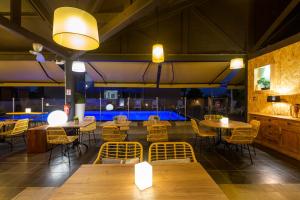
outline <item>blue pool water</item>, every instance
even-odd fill
[[[156,115],[158,114],[161,120],[177,121],[181,121],[185,120],[185,117],[173,111],[158,111],[158,113],[155,111],[129,111],[129,117],[127,111],[102,111],[100,116],[100,111],[86,111],[85,114],[87,116],[95,116],[97,121],[109,121],[113,120],[113,117],[117,115],[126,115],[130,121],[142,121],[147,120],[150,115]],[[48,114],[35,115],[26,114],[22,115],[8,116],[0,117],[0,121],[7,119],[20,119],[29,118],[35,121],[46,121],[47,119]]]

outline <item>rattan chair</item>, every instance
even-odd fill
[[[252,127],[252,131],[253,139],[255,140],[258,135],[260,127],[260,121],[256,120],[252,120],[248,123],[250,123]],[[253,141],[252,145],[255,156],[256,154],[255,147],[254,143],[255,145],[254,141]]]
[[[158,125],[152,125],[148,127],[148,131],[147,140],[149,142],[164,142],[168,141],[168,137],[167,126],[163,125]]]
[[[83,135],[88,135],[89,139],[89,145],[90,143],[90,135],[92,134],[94,138],[95,143],[96,143],[95,132],[97,127],[96,126],[96,121],[93,122],[87,126],[85,127],[81,127],[80,130],[81,137],[80,137],[82,140]]]
[[[201,140],[205,138],[209,143],[211,138],[215,144],[215,142],[216,132],[212,130],[208,129],[201,128],[195,119],[191,119],[191,125],[194,132],[196,136],[195,141],[195,148],[197,145],[198,138],[200,138],[200,146],[201,144]],[[201,149],[201,146],[200,147]]]
[[[143,162],[143,146],[138,142],[107,142],[103,144],[102,144],[97,157],[95,161],[94,160],[94,164],[102,164],[102,159],[106,158],[107,159],[118,159],[122,160],[138,158],[139,162]]]
[[[17,137],[23,137],[24,142],[26,145],[26,135],[28,128],[29,123],[29,119],[21,119],[16,122],[13,129],[0,132],[0,138],[8,139],[9,137],[10,141],[6,140],[6,141],[10,146],[12,151],[13,147],[14,139]]]
[[[180,159],[181,160],[185,159],[189,159],[190,162],[197,162],[192,146],[189,143],[185,142],[160,142],[156,143],[152,143],[149,148],[148,159],[149,162],[165,160],[170,160],[168,161]]]
[[[218,120],[222,118],[223,116],[222,115],[212,114],[206,114],[208,115],[204,115],[204,119],[207,120]]]
[[[160,117],[157,115],[151,115],[148,117],[148,121],[156,121],[154,120],[160,121]]]
[[[115,116],[115,117],[118,123],[124,123],[128,121],[128,119],[126,115],[119,115]]]
[[[62,149],[61,147],[62,155],[64,155],[65,150],[67,153],[68,159],[70,164],[69,148],[71,148],[68,146],[78,139],[78,136],[67,136],[67,135],[64,129],[60,127],[50,127],[48,128],[47,129],[47,142],[51,147],[50,154],[48,162],[50,163],[52,154],[53,147],[58,146],[56,145],[61,145]],[[79,152],[78,146],[77,144],[77,149]]]
[[[97,121],[96,120],[95,116],[86,116],[85,115],[84,120],[88,120],[89,122],[89,120],[93,121]]]
[[[241,145],[241,153],[243,150],[243,145],[246,145],[248,150],[251,162],[253,165],[253,162],[249,146],[250,145],[253,143],[254,139],[252,131],[252,128],[237,128],[233,130],[231,136],[223,136],[222,138],[226,143],[224,147],[225,149],[228,145],[232,144],[237,145]]]
[[[121,131],[120,130],[117,126],[104,126],[102,129],[101,139],[106,142],[119,142],[123,141],[127,138],[127,134]]]

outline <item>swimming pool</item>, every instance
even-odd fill
[[[159,112],[153,111],[129,111],[129,117],[127,111],[102,111],[100,116],[100,111],[86,111],[84,116],[95,116],[97,121],[109,121],[113,120],[113,117],[117,115],[126,115],[130,121],[143,121],[147,120],[150,115],[156,115],[158,114],[161,120],[177,121],[181,121],[185,120],[185,117],[173,111],[157,111]],[[0,117],[0,121],[7,119],[21,119],[28,118],[33,120],[34,121],[46,121],[47,119],[48,114],[35,115],[25,114],[23,115],[8,116]]]

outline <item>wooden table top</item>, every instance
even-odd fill
[[[78,128],[85,127],[94,122],[95,121],[90,120],[86,120],[81,122],[80,122],[77,124],[76,124],[72,121],[66,123],[58,126],[54,126],[44,125],[36,127],[31,128],[28,130],[47,130],[48,127],[55,127],[70,128]]]
[[[5,114],[8,115],[36,115],[45,114],[48,112],[32,112],[28,113],[24,112],[9,112]]]
[[[106,126],[114,126],[123,127],[126,126],[124,127],[130,126],[131,122],[132,121],[126,121],[122,123],[116,123],[113,121],[108,121],[106,122],[102,122],[104,123],[100,124],[101,127]]]
[[[170,122],[168,121],[159,121],[155,122],[151,121],[144,121],[143,124],[143,126],[148,126],[157,125],[172,126]]]
[[[238,121],[230,120],[229,120],[228,124],[221,123],[219,120],[204,120],[200,121],[200,124],[208,127],[215,128],[229,129],[242,128],[251,128],[252,126],[248,123]]]
[[[83,165],[59,188],[55,191],[50,200],[93,200],[97,199],[114,200],[120,199],[121,200],[179,200],[196,199],[225,200],[227,197],[199,163],[192,163],[188,164],[169,164],[153,165],[153,186],[141,192],[134,184],[134,165]]]

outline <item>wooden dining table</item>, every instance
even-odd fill
[[[189,163],[185,164],[157,164],[153,165],[153,186],[142,191],[139,190],[134,183],[134,165],[112,165],[108,164],[90,165],[82,165],[62,186],[58,188],[50,198],[50,200],[93,200],[97,199],[114,200],[120,199],[121,200],[181,200],[194,199],[227,200],[228,198],[199,163]]]
[[[227,129],[244,128],[251,128],[251,125],[248,123],[243,122],[239,121],[229,120],[228,123],[223,123],[219,121],[221,120],[203,120],[199,122],[201,123],[200,124],[204,126],[212,128]]]
[[[228,123],[223,123],[219,120],[202,120],[201,122],[200,120],[200,125],[202,125],[211,128],[216,128],[218,133],[218,139],[216,143],[216,145],[218,145],[222,143],[222,129],[229,130],[237,128],[249,128],[253,127],[248,123],[242,122],[241,121],[229,120]]]

